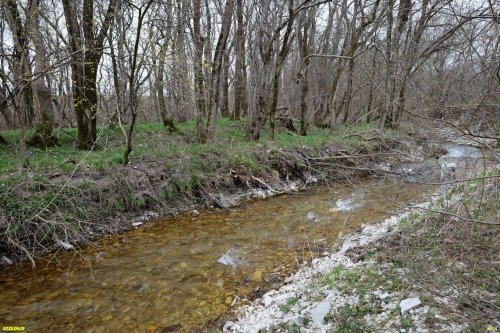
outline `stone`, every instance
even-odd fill
[[[409,311],[416,308],[417,307],[422,304],[419,298],[417,297],[413,297],[415,298],[408,298],[401,301],[400,304],[401,314],[404,314]]]
[[[74,246],[68,242],[60,241],[59,240],[59,244],[64,248],[68,250],[70,249],[74,249]]]
[[[226,322],[223,327],[223,332],[230,332],[230,331],[235,325],[235,323],[231,321],[226,321]]]
[[[258,282],[262,281],[262,271],[260,270],[256,270],[252,275],[252,279],[254,282]]]
[[[4,263],[8,265],[12,265],[13,263],[13,261],[9,258],[5,256],[2,256],[1,259],[0,263]]]
[[[285,278],[284,283],[286,284],[290,283],[294,281],[294,276],[292,273],[291,275]]]
[[[262,300],[262,304],[263,302],[264,306],[268,307],[273,304],[274,300],[271,296],[267,295],[264,295],[264,296]]]
[[[294,326],[296,330],[296,327],[303,327],[304,325],[300,316],[295,316],[291,318],[290,318],[287,323],[289,328],[289,332],[293,332],[294,330]]]
[[[381,290],[376,290],[376,291],[372,293],[377,296],[380,300],[384,300],[388,298],[390,295],[389,293],[380,291]]]
[[[315,325],[323,325],[324,321],[324,319],[331,309],[331,303],[326,301],[324,301],[319,303],[314,307],[310,310],[310,314],[311,318]]]
[[[338,289],[334,288],[330,290],[323,290],[323,293],[326,297],[326,299],[330,299],[336,296],[340,295],[340,293]]]
[[[351,246],[352,242],[352,238],[350,237],[348,237],[344,242],[341,248],[340,252],[341,254],[345,254],[345,253]]]
[[[316,216],[314,212],[311,211],[307,213],[307,219],[311,220],[315,220],[316,218]]]
[[[132,226],[136,227],[141,225],[144,223],[140,222],[135,222],[131,224],[133,225]]]
[[[195,209],[191,211],[191,214],[196,216],[199,215],[199,211]]]

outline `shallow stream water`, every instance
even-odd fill
[[[341,234],[346,234],[363,224],[377,222],[391,215],[400,206],[423,201],[437,187],[408,183],[394,179],[373,179],[356,184],[336,185],[329,188],[313,188],[307,191],[251,202],[232,210],[202,211],[199,216],[187,213],[169,219],[159,220],[120,235],[109,236],[76,252],[59,253],[40,260],[34,270],[26,263],[9,270],[0,271],[0,326],[25,326],[27,332],[134,332],[189,331],[227,313],[232,303],[252,295],[256,288],[269,289],[297,268],[297,264],[320,255],[338,241]]]

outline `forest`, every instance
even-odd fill
[[[175,121],[196,120],[196,142],[209,142],[214,139],[215,118],[222,117],[246,121],[245,136],[247,140],[258,140],[266,124],[268,139],[274,138],[277,123],[300,135],[307,135],[309,126],[328,127],[377,121],[379,130],[418,117],[460,120],[472,132],[479,130],[486,118],[478,115],[495,109],[499,77],[498,58],[499,46],[498,9],[492,0],[480,2],[431,0],[279,1],[109,1],[3,0],[1,10],[1,119],[3,128],[21,130],[20,147],[24,165],[29,163],[26,145],[49,146],[57,144],[60,133],[57,129],[76,126],[75,148],[91,150],[96,142],[98,125],[113,128],[120,125],[124,136],[124,163],[133,149],[134,129],[138,122],[160,121],[172,132],[176,131]]]

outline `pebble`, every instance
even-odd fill
[[[223,332],[230,332],[230,331],[235,325],[235,323],[231,321],[226,321],[226,322],[223,327]]]
[[[401,313],[402,315],[411,310],[416,308],[417,307],[422,304],[419,298],[417,297],[413,297],[415,298],[408,298],[401,301],[400,304]]]
[[[9,258],[5,256],[2,256],[1,259],[0,263],[4,263],[8,265],[12,265],[13,263],[13,261]]]
[[[262,303],[267,307],[274,303],[274,299],[270,296],[268,295],[264,295],[263,300],[262,298]]]
[[[317,325],[323,325],[324,319],[331,309],[331,303],[327,301],[324,301],[319,303],[312,309],[311,309],[310,313],[312,321]]]
[[[281,325],[291,323],[291,319],[297,316],[302,320],[305,315],[313,321],[315,325],[299,328],[298,332],[326,332],[335,327],[330,323],[325,323],[325,318],[331,311],[335,311],[346,304],[358,304],[360,300],[358,295],[352,293],[342,294],[332,288],[320,288],[311,284],[311,279],[329,271],[333,268],[341,265],[345,267],[356,267],[362,264],[354,263],[342,253],[336,252],[327,257],[322,257],[312,261],[313,265],[309,265],[304,261],[301,265],[299,271],[284,278],[285,284],[278,290],[272,291],[264,295],[262,299],[257,299],[252,302],[253,307],[246,307],[237,311],[238,321],[236,322],[237,330],[231,329],[236,333],[266,331],[272,331]],[[425,307],[417,308],[422,304],[417,294],[407,294],[405,299],[399,303],[397,299],[402,295],[398,292],[387,292],[381,287],[373,292],[380,301],[383,312],[376,315],[368,315],[365,319],[375,324],[385,323],[385,327],[399,327],[395,332],[400,332],[399,314],[394,320],[388,318],[388,314],[401,311],[402,315],[411,311],[411,318],[417,327],[410,329],[405,328],[405,333],[418,332],[428,332],[425,328],[419,331],[420,324],[425,318]],[[350,248],[362,246],[382,238],[389,228],[396,225],[403,214],[391,217],[378,225],[371,225],[363,227],[363,234],[354,234],[350,240],[347,236],[343,251],[347,251]],[[286,314],[279,310],[281,305],[286,305],[287,299],[292,296],[298,297],[299,301]],[[316,296],[325,297],[322,302],[310,302]],[[309,219],[318,218],[314,212],[310,212]],[[397,273],[405,275],[407,271],[401,270]],[[286,331],[286,326],[280,326]],[[386,280],[385,284],[391,283]]]

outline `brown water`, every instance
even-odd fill
[[[275,270],[281,279],[296,268],[297,261],[308,260],[324,251],[326,244],[335,243],[340,232],[346,233],[364,223],[380,221],[392,214],[397,206],[392,200],[404,203],[421,201],[433,188],[386,179],[365,181],[361,186],[339,185],[329,189],[324,188],[253,202],[230,211],[203,212],[197,217],[187,214],[149,224],[121,235],[108,237],[77,252],[58,253],[57,259],[49,257],[38,263],[38,269],[32,270],[28,264],[0,273],[0,325],[23,325],[30,332],[155,332],[172,325],[181,325],[179,331],[188,331],[226,313],[235,297],[248,297],[256,287],[271,288],[270,278]]]

